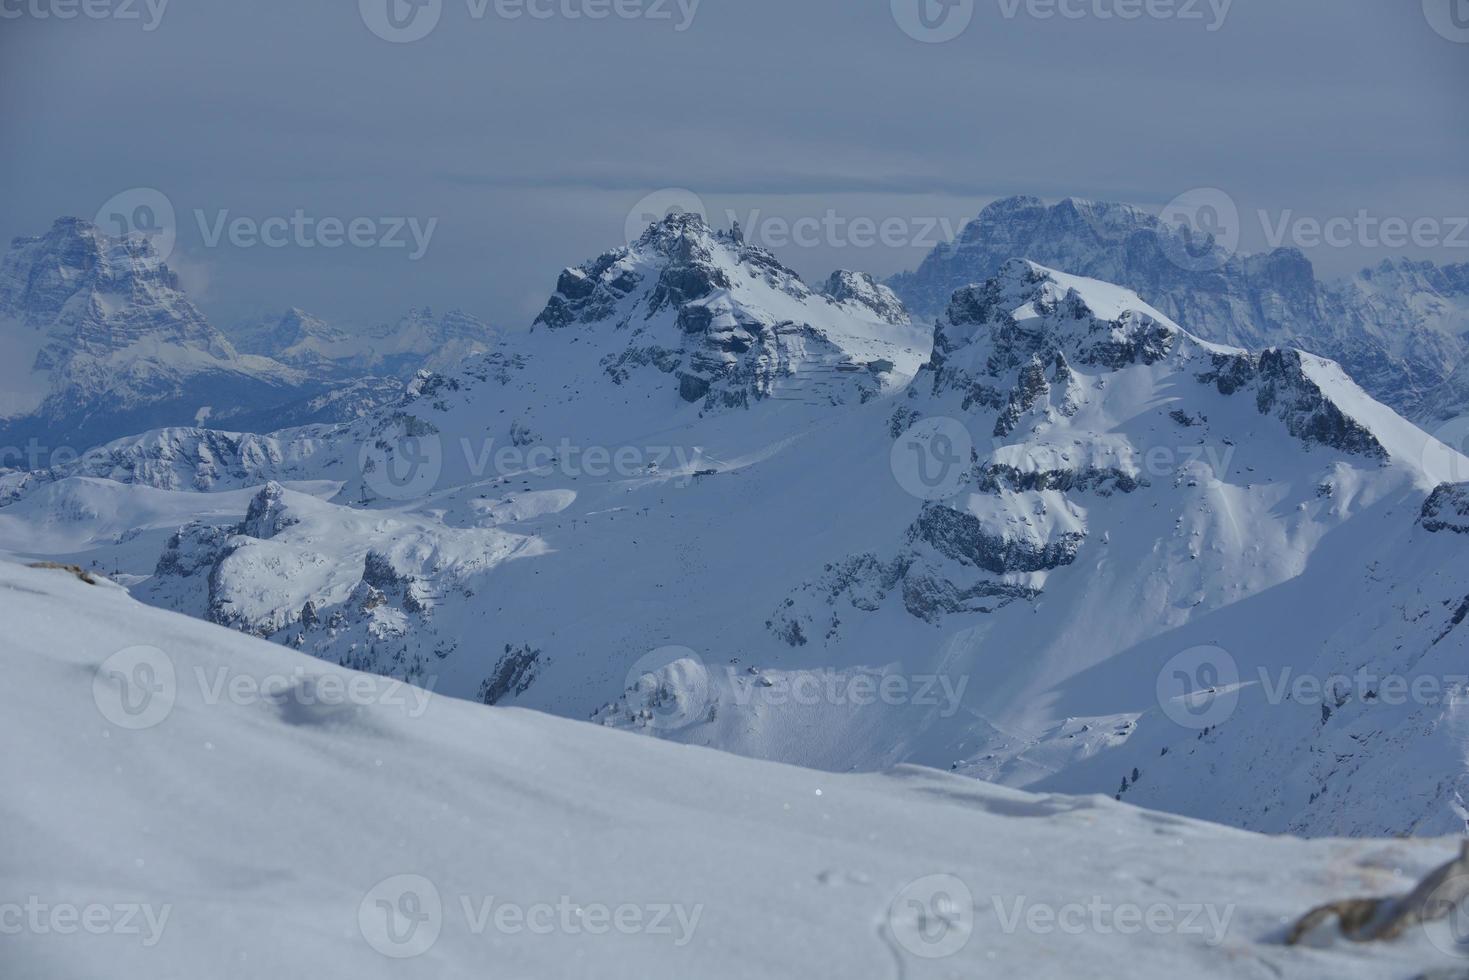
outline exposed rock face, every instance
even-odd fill
[[[1387,457],[1386,450],[1364,425],[1348,416],[1322,392],[1321,387],[1306,374],[1303,361],[1311,356],[1295,350],[1268,350],[1259,356],[1257,404],[1262,414],[1273,415],[1282,420],[1291,434],[1306,441],[1331,447],[1347,453],[1383,459]]]
[[[1010,259],[1025,258],[1060,271],[1107,281],[1132,289],[1147,302],[1203,339],[1253,349],[1280,346],[1298,347],[1336,360],[1370,393],[1407,415],[1448,417],[1459,404],[1469,404],[1469,387],[1440,388],[1469,350],[1462,336],[1469,331],[1469,264],[1444,267],[1406,260],[1388,261],[1344,283],[1320,282],[1310,262],[1299,250],[1284,248],[1263,255],[1230,256],[1188,239],[1147,212],[1125,205],[1067,199],[1051,207],[1033,197],[1016,197],[993,202],[953,242],[938,246],[915,271],[894,277],[888,283],[916,315],[940,317],[957,289],[992,278]],[[1209,259],[1197,265],[1169,259],[1186,251]]]
[[[885,322],[895,324],[907,324],[912,321],[901,301],[891,289],[879,283],[869,274],[839,269],[831,275],[821,290],[822,294],[839,303],[855,303],[870,310]]]
[[[680,397],[707,410],[745,408],[765,399],[786,398],[825,404],[867,400],[916,370],[926,351],[894,295],[867,276],[838,272],[827,282],[828,294],[817,294],[765,249],[745,243],[737,233],[712,231],[697,214],[675,213],[649,227],[637,242],[562,273],[555,293],[534,324],[554,332],[578,328],[612,336],[602,365],[617,384],[626,384],[645,368],[670,376]]]
[[[482,704],[491,705],[498,704],[508,698],[517,697],[525,693],[535,681],[540,666],[542,651],[526,645],[516,647],[506,643],[503,655],[497,663],[494,672],[482,682],[477,695]]]
[[[239,534],[263,540],[273,538],[282,530],[299,522],[298,518],[288,512],[284,501],[285,491],[281,485],[272,481],[265,486],[251,501],[244,520],[238,530]]]
[[[798,588],[766,626],[791,646],[839,640],[842,605],[870,613],[897,592],[907,613],[930,623],[960,613],[991,613],[1013,602],[1039,599],[1048,577],[1076,562],[1091,538],[1084,494],[1101,499],[1148,490],[1159,476],[1178,488],[1218,477],[1236,440],[1215,433],[1209,415],[1187,399],[1238,398],[1247,412],[1270,418],[1281,441],[1295,440],[1369,460],[1385,461],[1388,453],[1373,432],[1330,398],[1321,380],[1350,385],[1330,362],[1293,350],[1268,350],[1258,355],[1204,343],[1127,291],[1015,259],[986,283],[959,289],[936,328],[933,353],[911,388],[908,406],[895,412],[890,427],[895,438],[923,417],[946,415],[994,438],[989,453],[978,452],[952,497],[923,503],[899,550],[890,559],[868,553],[828,565],[825,575]],[[1149,447],[1090,427],[1114,425],[1106,405],[1112,385],[1164,385],[1180,398],[1149,407],[1162,439],[1182,445],[1165,453],[1166,471],[1147,470]],[[1215,459],[1201,447],[1216,438]],[[1117,410],[1135,417],[1137,406]]]
[[[1423,506],[1419,522],[1424,529],[1434,533],[1448,531],[1459,534],[1469,534],[1469,484],[1444,484],[1435,489]]]
[[[87,451],[81,457],[61,465],[0,478],[0,508],[42,485],[71,477],[91,477],[167,490],[213,491],[248,487],[304,468],[332,454],[327,438],[336,430],[322,425],[267,436],[199,428],[165,428],[114,441]]]
[[[178,280],[144,236],[111,238],[81,219],[63,218],[45,236],[16,239],[0,261],[0,337],[8,357],[30,369],[28,379],[8,391],[0,405],[0,438],[21,444],[32,435],[52,447],[69,446],[78,452],[109,439],[161,425],[190,424],[206,407],[218,418],[291,404],[321,391],[324,383],[269,359],[241,355],[183,294]]]
[[[1083,530],[1068,530],[1050,533],[1016,534],[1005,530],[975,514],[958,510],[942,505],[929,503],[909,533],[910,540],[921,540],[945,557],[1001,576],[1016,572],[1035,572],[1052,570],[1073,563],[1086,536]],[[1065,506],[1064,498],[1054,493],[1049,502]],[[1033,499],[1042,503],[1048,498],[1037,494]]]
[[[180,529],[171,536],[157,563],[154,574],[160,578],[188,578],[201,574],[208,575],[225,553],[227,540],[232,536],[233,529],[196,522],[192,522]]]

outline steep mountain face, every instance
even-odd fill
[[[2,381],[7,396],[0,408],[0,441],[21,445],[32,438],[53,449],[64,445],[79,450],[117,436],[168,423],[187,423],[211,414],[223,419],[242,406],[263,409],[299,400],[322,388],[307,376],[268,359],[239,354],[180,291],[177,279],[143,237],[110,238],[80,219],[60,219],[44,237],[17,239],[0,262],[0,338],[6,346]]]
[[[394,323],[381,324],[366,331],[347,331],[293,307],[278,320],[236,330],[233,338],[239,350],[268,357],[317,376],[341,379],[388,378],[410,379],[418,370],[449,371],[469,357],[494,348],[496,333],[482,321],[458,310],[436,317],[431,309],[414,309]]]
[[[869,399],[908,380],[921,362],[928,345],[923,330],[912,328],[892,294],[868,278],[838,272],[828,284],[833,293],[817,294],[766,250],[745,243],[737,231],[713,233],[697,215],[678,213],[650,227],[637,243],[562,273],[555,294],[534,325],[552,331],[604,323],[600,333],[618,338],[604,363],[609,376],[620,385],[637,370],[649,367],[677,378],[681,398],[710,410],[740,407],[768,398],[838,404]]]
[[[418,376],[400,401],[345,424],[252,437],[183,429],[116,443],[104,455],[13,488],[0,520],[6,550],[117,568],[141,598],[289,645],[327,661],[427,683],[452,696],[529,707],[683,741],[838,771],[918,762],[1013,785],[1110,794],[1254,828],[1308,833],[1449,832],[1462,828],[1454,781],[1466,767],[1457,704],[1331,708],[1275,697],[1278,671],[1431,671],[1469,652],[1459,610],[1469,592],[1459,488],[1443,486],[1466,461],[1366,395],[1332,362],[1291,349],[1246,350],[1202,341],[1128,290],[1018,261],[957,296],[922,350],[859,277],[814,292],[759,250],[677,214],[629,246],[565,273],[535,329],[449,373]],[[1268,738],[1272,765],[1211,778]],[[1219,693],[1238,692],[1228,713],[1206,714]],[[1200,646],[1225,656],[1174,663]]]
[[[1455,670],[1469,643],[1460,627],[1469,578],[1463,571],[1462,488],[1436,485],[1465,461],[1365,395],[1333,363],[1289,349],[1252,354],[1199,341],[1126,291],[1014,261],[987,285],[960,290],[937,328],[934,357],[917,379],[896,428],[932,418],[959,425],[976,448],[950,494],[922,505],[908,529],[886,550],[838,557],[776,608],[770,629],[795,648],[819,646],[833,659],[864,644],[912,645],[903,616],[941,631],[942,671],[985,686],[962,702],[968,719],[931,723],[955,770],[1018,785],[1109,793],[1164,809],[1213,815],[1254,829],[1311,833],[1454,832],[1463,826],[1464,717]],[[1405,700],[1383,697],[1384,679],[1435,686],[1439,695]]]
[[[1216,342],[1256,349],[1277,345],[1298,347],[1338,360],[1354,379],[1381,401],[1414,418],[1420,414],[1433,393],[1469,352],[1469,265],[1442,267],[1402,260],[1388,261],[1346,283],[1322,283],[1303,254],[1287,247],[1263,255],[1231,256],[1131,206],[1068,199],[1049,207],[1032,197],[999,200],[984,209],[955,242],[938,246],[914,272],[898,275],[888,282],[913,313],[933,317],[944,311],[954,290],[990,279],[1010,258],[1027,258],[1058,270],[1123,285],[1200,336]]]

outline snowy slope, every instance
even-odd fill
[[[831,775],[693,749],[524,712],[485,708],[333,667],[215,626],[145,607],[105,581],[89,586],[67,573],[0,564],[0,614],[13,631],[0,653],[5,671],[1,813],[10,846],[0,871],[6,977],[485,977],[838,977],[1065,976],[1325,978],[1413,978],[1462,963],[1443,924],[1417,928],[1390,944],[1352,945],[1324,930],[1301,948],[1281,945],[1284,928],[1311,906],[1355,894],[1400,894],[1455,851],[1451,841],[1314,841],[1262,837],[1132,808],[1100,797],[1034,796],[910,766],[883,775]]]
[[[182,429],[115,443],[106,458],[12,484],[0,513],[37,514],[80,493],[86,479],[123,482],[110,514],[124,514],[131,490],[157,550],[148,555],[107,528],[87,539],[87,514],[68,526],[65,555],[138,577],[138,597],[273,639],[334,663],[417,680],[460,697],[540,709],[757,757],[844,771],[915,762],[1022,787],[1119,794],[1171,810],[1265,830],[1305,833],[1446,833],[1463,828],[1460,776],[1468,770],[1455,702],[1383,712],[1379,701],[1300,719],[1278,697],[1257,717],[1247,701],[1204,733],[1174,719],[1173,659],[1199,646],[1223,647],[1230,660],[1185,665],[1200,688],[1231,664],[1259,690],[1258,670],[1431,672],[1465,654],[1463,537],[1423,508],[1440,483],[1465,477],[1467,461],[1369,398],[1331,362],[1286,348],[1250,353],[1201,341],[1128,290],[1018,262],[954,298],[925,365],[902,318],[881,315],[881,303],[815,293],[759,250],[675,215],[633,245],[566,272],[534,331],[450,373],[417,378],[401,403],[351,423],[250,438]],[[173,536],[143,511],[147,487],[183,495],[209,489],[193,522]],[[1273,765],[1218,783],[1210,773],[1254,757],[1233,739],[1270,741]],[[20,516],[0,547],[29,557],[54,554]],[[932,462],[945,463],[936,484],[917,479]]]

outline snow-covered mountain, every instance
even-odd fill
[[[1200,242],[1145,211],[1127,205],[1067,199],[1051,207],[1030,196],[994,201],[951,243],[940,244],[914,272],[897,275],[889,283],[913,313],[929,317],[941,315],[955,290],[989,279],[1011,258],[1027,258],[1058,270],[1124,285],[1204,339],[1253,349],[1291,345],[1335,359],[1377,399],[1416,419],[1469,350],[1469,264],[1442,267],[1408,260],[1391,260],[1342,283],[1318,280],[1310,261],[1297,249],[1283,248],[1261,255],[1228,255],[1208,241]]]
[[[909,325],[871,281],[839,275],[819,294],[763,251],[676,214],[632,244],[565,273],[534,329],[450,373],[418,376],[400,401],[352,422],[253,436],[181,428],[120,441],[72,467],[0,483],[0,540],[9,552],[115,569],[143,600],[275,640],[335,663],[426,683],[447,694],[536,709],[834,772],[916,762],[1021,787],[1101,793],[1271,832],[1425,834],[1461,831],[1466,750],[1457,696],[1404,702],[1383,696],[1383,676],[1456,682],[1449,668],[1465,656],[1464,489],[1469,463],[1366,395],[1332,362],[1291,349],[1246,350],[1205,342],[1126,289],[1017,261],[957,294],[931,337]],[[1378,679],[1346,691],[1327,679],[1361,669]],[[1330,689],[1314,701],[1290,683],[1304,674]]]
[[[267,408],[295,401],[309,394],[309,377],[268,359],[239,354],[180,291],[178,281],[144,237],[111,238],[81,219],[61,219],[42,237],[17,239],[0,261],[0,339],[4,344],[4,404],[0,406],[0,441],[19,446],[33,436],[52,449],[65,445],[78,451],[111,438],[168,423],[188,423],[211,414],[225,417],[238,407]]]
[[[11,630],[0,656],[5,674],[0,809],[9,848],[0,879],[8,904],[5,975],[20,980],[66,976],[335,977],[472,976],[492,972],[528,977],[619,977],[1052,976],[1356,978],[1445,976],[1460,961],[1448,922],[1413,928],[1393,942],[1349,943],[1328,924],[1299,947],[1282,943],[1290,924],[1313,906],[1357,895],[1402,895],[1457,850],[1453,840],[1306,841],[1258,836],[1134,808],[1102,797],[1035,796],[913,766],[871,775],[833,775],[692,749],[527,712],[486,708],[323,664],[275,645],[139,604],[110,582],[0,562],[0,616]]]
[[[146,236],[110,237],[85,220],[63,217],[44,236],[16,239],[0,261],[0,446],[11,447],[0,468],[37,468],[116,438],[158,427],[202,423],[259,431],[300,424],[349,419],[402,396],[403,380],[423,367],[446,366],[487,347],[488,329],[469,316],[454,313],[437,319],[424,310],[364,337],[340,337],[318,321],[293,310],[269,332],[253,334],[238,348],[194,306]]]
[[[419,370],[450,371],[468,357],[494,348],[496,333],[481,320],[457,310],[436,317],[431,309],[415,309],[395,322],[378,325],[365,331],[351,331],[337,327],[294,307],[277,320],[245,326],[231,333],[235,345],[243,352],[265,356],[320,377],[354,379],[365,377],[411,379]]]

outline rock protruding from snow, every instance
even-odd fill
[[[280,484],[273,481],[265,485],[252,500],[244,520],[239,529],[240,534],[257,539],[266,540],[274,537],[282,530],[299,522],[299,518],[289,513],[285,500],[286,491]]]
[[[1419,523],[1430,532],[1450,531],[1459,534],[1469,534],[1469,484],[1445,484],[1436,488],[1425,503],[1421,513]]]
[[[895,324],[911,324],[911,318],[896,294],[869,274],[844,270],[834,271],[821,290],[823,294],[837,303],[854,303],[869,310],[885,322]]]

